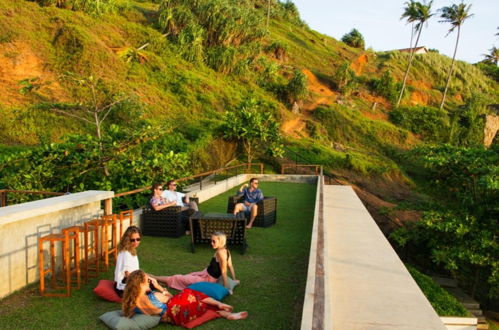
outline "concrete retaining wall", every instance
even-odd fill
[[[39,280],[38,255],[38,238],[51,233],[59,233],[63,228],[82,223],[101,214],[101,201],[114,196],[114,192],[102,191],[87,191],[79,193],[49,198],[0,208],[0,265],[2,270],[0,274],[0,299],[29,284]]]

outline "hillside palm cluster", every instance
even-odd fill
[[[0,188],[73,192],[91,189],[125,191],[148,186],[154,181],[164,181],[247,161],[265,162],[268,171],[279,171],[279,164],[290,162],[324,165],[326,174],[363,192],[364,200],[386,234],[404,251],[410,251],[410,261],[419,267],[455,276],[483,302],[492,304],[499,295],[498,227],[499,156],[497,138],[484,147],[486,119],[497,115],[498,83],[496,48],[486,57],[487,62],[474,65],[456,60],[460,31],[473,13],[468,4],[451,5],[435,11],[431,2],[407,1],[401,18],[414,25],[411,46],[416,48],[427,21],[438,15],[456,36],[454,58],[435,53],[421,54],[365,50],[365,40],[355,28],[340,41],[313,31],[301,19],[293,2],[257,0],[3,0],[0,6],[0,66],[0,83],[5,92],[0,97]],[[137,207],[145,203],[145,195],[120,199],[116,206]],[[421,212],[421,219],[408,224],[395,215],[409,210]],[[27,201],[27,195],[12,196],[12,201]],[[381,199],[393,207],[368,204]]]

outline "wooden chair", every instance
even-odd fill
[[[253,224],[253,226],[262,227],[267,227],[271,226],[275,224],[277,219],[277,199],[274,197],[264,197],[264,199],[257,203],[258,208],[257,215]],[[227,213],[233,213],[235,204],[242,202],[242,196],[229,196],[228,200],[227,209]]]
[[[74,231],[68,230],[63,233],[57,234],[50,234],[39,238],[38,242],[39,252],[40,289],[40,296],[55,296],[59,297],[63,296],[67,297],[71,295],[71,259],[69,251],[71,240],[73,240],[76,248],[79,234],[79,229],[75,229]],[[57,242],[61,242],[62,264],[62,273],[64,285],[62,286],[58,285],[56,270],[56,252],[55,245]],[[45,269],[44,264],[44,242],[49,242],[50,265],[49,268]],[[53,292],[47,292],[45,285],[45,276],[51,273],[51,287],[56,290],[65,290],[61,293]],[[75,259],[76,268],[79,268]]]
[[[85,280],[88,281],[89,277],[98,277],[100,269],[100,257],[99,252],[100,250],[99,245],[100,230],[99,219],[94,219],[84,223],[82,227],[79,228],[84,235],[84,242],[83,246],[84,254],[84,268]],[[90,235],[94,235],[93,236],[92,246],[89,246],[90,240]],[[93,254],[93,259],[89,259],[91,254]],[[94,274],[90,274],[91,271]]]
[[[120,228],[119,232],[119,236],[120,240],[123,234],[123,223],[125,220],[129,220],[129,226],[132,226],[133,224],[133,210],[128,210],[124,211],[121,211],[119,215]]]
[[[101,229],[101,255],[104,261],[105,270],[107,271],[109,268],[109,255],[113,254],[115,262],[117,259],[118,248],[117,229],[117,214],[111,214],[102,216],[100,225]],[[111,230],[111,232],[108,231]]]
[[[75,276],[76,287],[78,290],[81,286],[81,275],[80,262],[81,264],[80,255],[80,226],[74,226],[62,229],[62,233],[64,234],[68,233],[69,237],[74,237],[72,247],[72,254],[71,251],[71,239],[68,247],[69,258],[69,262],[68,264],[70,268],[70,275],[72,280],[73,273]]]

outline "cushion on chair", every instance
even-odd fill
[[[228,295],[229,295],[229,291],[223,286],[219,284],[215,283],[205,282],[197,282],[199,283],[194,283],[188,286],[188,288],[197,291],[204,293],[204,294],[209,296],[214,299],[220,301]]]
[[[99,281],[98,285],[93,290],[96,295],[104,299],[112,302],[121,303],[121,297],[115,292],[114,287],[114,281],[104,279]]]
[[[160,316],[156,316],[140,314],[137,314],[130,318],[124,317],[121,310],[107,312],[98,318],[105,323],[109,328],[119,330],[136,330],[149,329],[154,327],[158,325],[160,321]]]
[[[227,277],[228,281],[228,287],[226,289],[233,291],[234,289],[239,283],[235,281],[231,278],[229,276]],[[224,278],[220,277],[217,282],[219,284],[223,286],[223,279]]]

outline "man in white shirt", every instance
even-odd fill
[[[166,185],[168,190],[164,190],[161,196],[167,200],[169,206],[182,206],[182,211],[186,211],[187,215],[191,215],[198,210],[198,204],[194,201],[190,201],[189,196],[180,192],[176,192],[177,186],[176,180],[169,180]]]

